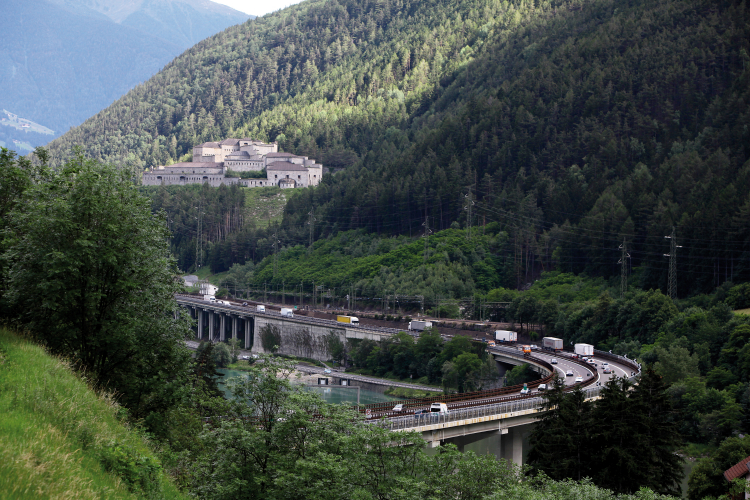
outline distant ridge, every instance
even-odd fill
[[[195,0],[140,0],[136,1],[92,0],[26,0],[22,2],[9,2],[3,8],[4,32],[0,44],[0,108],[11,109],[14,113],[53,129],[57,136],[99,112],[136,85],[148,79],[176,56],[199,41],[232,25],[246,21],[251,17],[214,2]],[[0,131],[0,142],[7,144],[30,142],[32,146],[45,144],[51,137],[3,127]]]

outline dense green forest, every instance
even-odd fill
[[[362,499],[510,500],[550,498],[670,500],[646,488],[630,495],[619,495],[585,481],[555,480],[486,455],[459,452],[453,444],[440,447],[435,454],[424,453],[424,439],[418,432],[396,432],[364,419],[359,411],[347,405],[330,405],[292,381],[296,361],[266,355],[248,367],[248,376],[228,380],[233,398],[219,396],[213,343],[205,345],[193,358],[183,342],[192,335],[189,316],[182,314],[173,297],[179,287],[174,260],[169,255],[166,213],[152,214],[150,201],[138,191],[128,170],[86,159],[80,152],[60,169],[49,168],[45,151],[37,150],[34,160],[19,158],[4,148],[0,150],[0,223],[5,237],[0,244],[0,315],[24,333],[0,332],[1,444],[2,455],[0,484],[15,498],[37,498],[42,494],[129,498],[182,498],[175,485],[189,497],[208,499]],[[412,352],[452,361],[460,383],[462,366],[475,367],[481,360],[465,337],[443,344],[440,335],[427,332]],[[42,344],[47,354],[32,344]],[[122,421],[132,429],[126,433]]]
[[[384,234],[420,234],[425,219],[432,230],[496,220],[510,237],[514,250],[517,287],[552,267],[607,276],[618,273],[619,245],[625,243],[641,287],[666,289],[669,245],[663,238],[676,228],[681,276],[677,291],[680,296],[712,289],[725,281],[750,281],[750,167],[748,161],[748,32],[746,2],[732,1],[617,2],[604,0],[519,2],[438,0],[430,2],[306,2],[226,31],[193,47],[153,78],[51,145],[53,158],[62,158],[72,144],[83,144],[91,155],[144,167],[176,160],[200,141],[246,135],[279,142],[283,149],[317,158],[330,167],[349,167],[288,204],[282,227],[273,230],[283,247],[302,242],[309,235],[310,211],[315,215],[314,238],[357,227]]]

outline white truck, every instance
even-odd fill
[[[280,312],[281,316],[286,317],[292,317],[294,316],[293,311],[292,309],[288,308],[281,308]]]
[[[256,311],[259,312],[265,312],[265,306],[263,305],[257,305],[256,307]]]
[[[431,404],[430,411],[432,413],[444,414],[448,414],[449,412],[447,405],[443,403],[436,402]]]
[[[433,324],[429,321],[423,321],[413,320],[411,321],[410,321],[408,326],[408,330],[421,331],[425,330],[427,328],[431,328]]]
[[[216,302],[215,296],[211,295],[204,295],[203,297],[204,301],[215,302]]]
[[[563,349],[563,340],[559,338],[549,337],[544,337],[542,340],[542,348],[546,350],[559,351]]]
[[[517,342],[517,332],[501,330],[497,330],[495,333],[495,340],[502,342]]]
[[[577,343],[574,347],[574,352],[579,356],[593,356],[594,352],[594,348],[593,345],[582,343]]]

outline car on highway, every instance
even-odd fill
[[[324,368],[324,373],[329,374],[333,372],[330,369],[326,368],[325,370]]]
[[[396,404],[393,408],[392,411],[397,412],[402,412],[403,410],[403,404],[399,403],[400,404]]]
[[[247,302],[243,302],[242,305],[243,306],[248,306],[248,303]]]
[[[575,382],[578,383],[583,381],[583,377],[582,376],[578,376],[575,378]]]
[[[552,358],[551,360],[551,364],[558,364],[558,360],[556,358]]]
[[[572,376],[574,375],[572,370],[568,370],[566,373],[566,376]]]
[[[520,394],[529,394],[530,390],[528,387],[525,387],[520,390]]]
[[[539,385],[537,389],[539,391],[546,391],[547,389],[547,385],[544,383],[543,383]]]
[[[605,374],[610,374],[612,373],[612,369],[611,368],[607,366],[608,367],[604,367],[603,372]]]

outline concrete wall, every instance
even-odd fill
[[[291,319],[279,319],[256,316],[254,335],[257,340],[253,345],[252,351],[258,353],[268,352],[263,347],[262,332],[268,325],[275,327],[280,335],[281,342],[277,353],[287,355],[310,358],[326,362],[330,357],[326,346],[325,337],[333,331],[343,343],[346,337],[346,332],[344,328],[334,328],[309,324]]]
[[[267,173],[268,179],[276,185],[278,185],[279,181],[285,178],[287,178],[295,181],[296,187],[306,187],[309,185],[308,178],[308,173],[300,170],[269,170]]]
[[[239,178],[228,178],[221,174],[165,174],[158,171],[151,173],[144,173],[142,180],[142,184],[147,186],[160,185],[175,185],[198,184],[208,183],[211,187],[217,187],[223,184],[226,185],[241,184]]]

